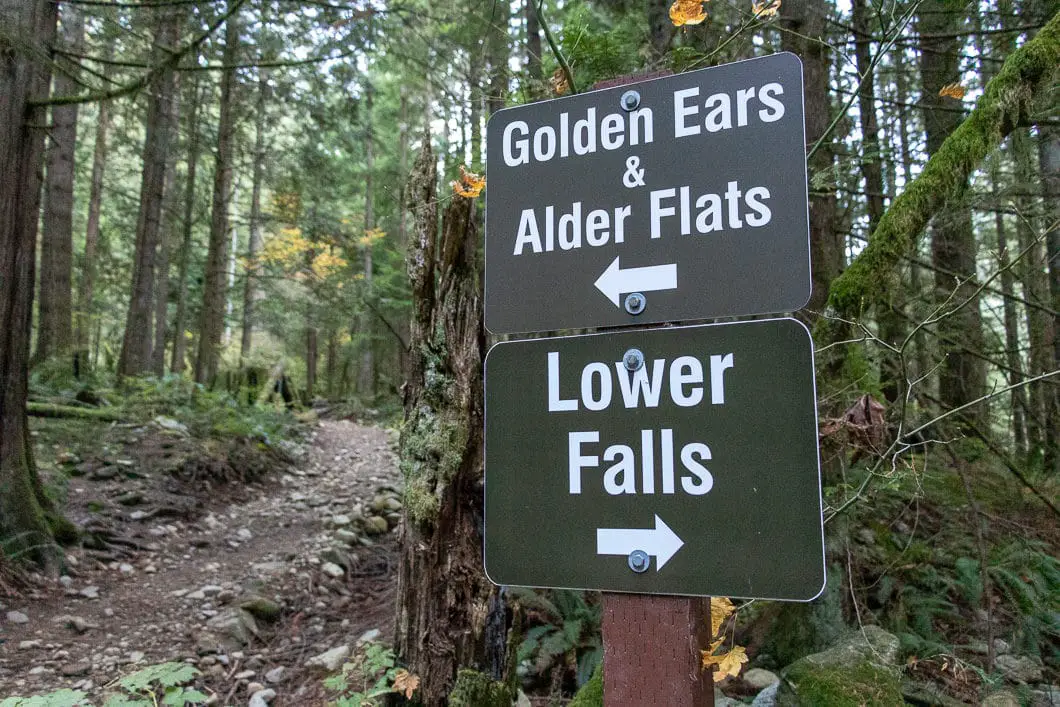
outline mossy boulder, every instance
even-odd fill
[[[465,669],[459,671],[455,684],[449,696],[448,704],[452,707],[511,707],[514,696],[509,686],[501,682],[492,680],[486,675],[475,670]]]
[[[815,705],[829,705],[833,707],[889,707],[903,704],[900,672],[895,663],[900,643],[897,637],[875,626],[867,626],[841,640],[833,647],[823,652],[806,656],[796,661],[785,669],[783,682],[777,696],[777,707],[795,707]]]

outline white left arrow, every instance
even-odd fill
[[[619,555],[626,556],[638,549],[657,558],[656,569],[660,570],[685,543],[659,517],[654,515],[655,529],[597,529],[597,555]]]
[[[677,267],[676,263],[653,266],[621,269],[618,255],[596,281],[595,285],[616,307],[620,305],[620,295],[624,293],[658,291],[677,288]]]

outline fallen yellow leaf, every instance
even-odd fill
[[[395,675],[393,688],[395,692],[403,692],[406,699],[411,699],[420,682],[420,678],[403,669],[399,669]]]

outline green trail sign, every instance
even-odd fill
[[[793,54],[783,53],[497,111],[490,119],[487,131],[485,326],[495,334],[638,324],[793,311],[805,306],[811,292],[806,155],[801,61]]]
[[[629,592],[810,600],[821,592],[825,578],[812,343],[807,329],[793,318],[613,333],[501,343],[491,349],[485,365],[485,567],[495,583]]]

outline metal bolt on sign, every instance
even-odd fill
[[[640,93],[634,90],[630,90],[623,93],[620,99],[620,104],[623,109],[630,112],[637,109],[640,104]]]
[[[628,564],[631,570],[637,573],[642,573],[648,570],[650,566],[650,557],[644,550],[634,550],[628,557]]]
[[[623,354],[623,362],[626,369],[632,372],[636,371],[643,367],[644,363],[644,355],[639,349],[631,348]]]
[[[646,298],[644,294],[638,292],[634,292],[627,295],[625,299],[624,306],[626,312],[632,315],[638,315],[642,313],[646,306]]]

